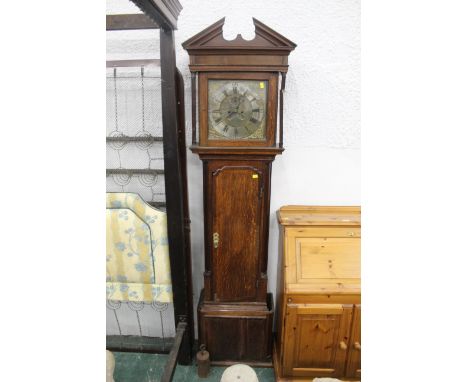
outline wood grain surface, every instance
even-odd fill
[[[360,306],[361,296],[360,259],[360,207],[312,206],[285,206],[280,209],[277,214],[280,225],[280,253],[278,267],[278,333],[275,343],[276,354],[274,358],[277,381],[290,381],[309,380],[314,377],[328,377],[352,379],[360,379]]]
[[[216,295],[216,301],[247,301],[255,300],[258,274],[259,250],[259,234],[261,222],[261,209],[263,194],[263,172],[256,167],[248,165],[227,165],[217,168],[213,173],[213,232],[219,234],[219,241],[218,248],[213,250],[213,265],[216,270],[214,282],[214,288]]]

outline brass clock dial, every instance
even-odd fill
[[[208,139],[212,140],[227,139],[241,140],[244,139],[265,140],[266,105],[268,81],[262,80],[209,80],[208,85],[208,112],[209,116],[208,123]]]

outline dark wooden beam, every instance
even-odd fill
[[[153,207],[157,208],[155,209],[160,209],[160,208],[165,210],[166,206],[166,203],[164,202],[158,202],[150,201],[146,201],[146,203],[147,203]]]
[[[153,20],[162,28],[168,30],[173,30],[177,28],[177,22],[178,16],[182,8],[181,4],[176,0],[130,0],[141,10]]]
[[[142,59],[138,60],[120,60],[106,61],[106,68],[121,67],[141,67],[156,66],[160,66],[160,60],[158,59]]]
[[[191,223],[189,211],[189,205],[187,167],[187,154],[186,145],[185,122],[185,89],[183,77],[180,71],[177,68],[176,87],[177,85],[178,126],[179,148],[179,155],[181,166],[181,173],[183,181],[183,203],[184,219],[185,241],[186,278],[187,304],[188,309],[187,314],[187,323],[188,325],[187,332],[182,345],[184,348],[193,349],[194,339],[193,295],[192,273],[191,246]]]
[[[161,28],[160,34],[161,80],[162,115],[163,131],[164,168],[167,174],[165,182],[168,234],[175,319],[176,326],[181,322],[187,323],[189,316],[189,300],[193,297],[188,295],[189,271],[186,266],[187,256],[185,244],[187,239],[185,227],[184,204],[184,185],[182,172],[183,166],[181,162],[179,142],[179,132],[184,130],[184,126],[179,126],[178,116],[175,47],[173,30],[168,30]],[[191,364],[191,348],[186,344],[181,349],[179,359],[181,364]]]
[[[113,174],[118,175],[127,175],[132,176],[135,174],[141,174],[154,175],[165,174],[164,170],[160,169],[123,169],[117,168],[115,169],[106,169],[106,176],[113,175]]]
[[[170,337],[170,338],[153,337],[129,335],[106,335],[106,349],[111,351],[126,352],[156,353],[168,354],[174,343],[174,338]]]
[[[106,15],[106,31],[127,30],[154,29],[159,29],[159,25],[157,25],[155,21],[144,14],[120,14],[118,15]]]
[[[168,359],[165,365],[164,371],[160,381],[163,382],[171,382],[175,371],[177,360],[180,355],[179,353],[182,351],[181,345],[185,336],[186,336],[187,324],[182,322],[177,325],[175,340],[171,350],[169,354]]]
[[[163,141],[163,137],[150,136],[129,136],[121,135],[123,136],[118,136],[106,137],[106,142],[110,143],[111,142],[161,142]]]

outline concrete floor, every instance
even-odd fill
[[[115,364],[114,378],[115,382],[158,382],[162,374],[168,355],[154,354],[134,353],[114,352],[116,366]],[[226,367],[211,367],[209,377],[202,379],[197,376],[197,368],[194,363],[190,366],[184,366],[178,365],[175,371],[173,382],[219,382]],[[275,381],[273,368],[257,368],[255,369],[260,382],[273,382]]]

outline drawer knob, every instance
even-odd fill
[[[292,298],[288,298],[287,300],[289,304],[290,303],[292,302]]]
[[[339,346],[341,350],[347,350],[347,345],[344,341],[340,341]]]
[[[351,231],[352,232],[348,232],[348,236],[352,236],[351,237],[355,236],[355,232]]]
[[[361,350],[361,346],[359,342],[355,342],[354,344],[354,348],[359,351]]]

